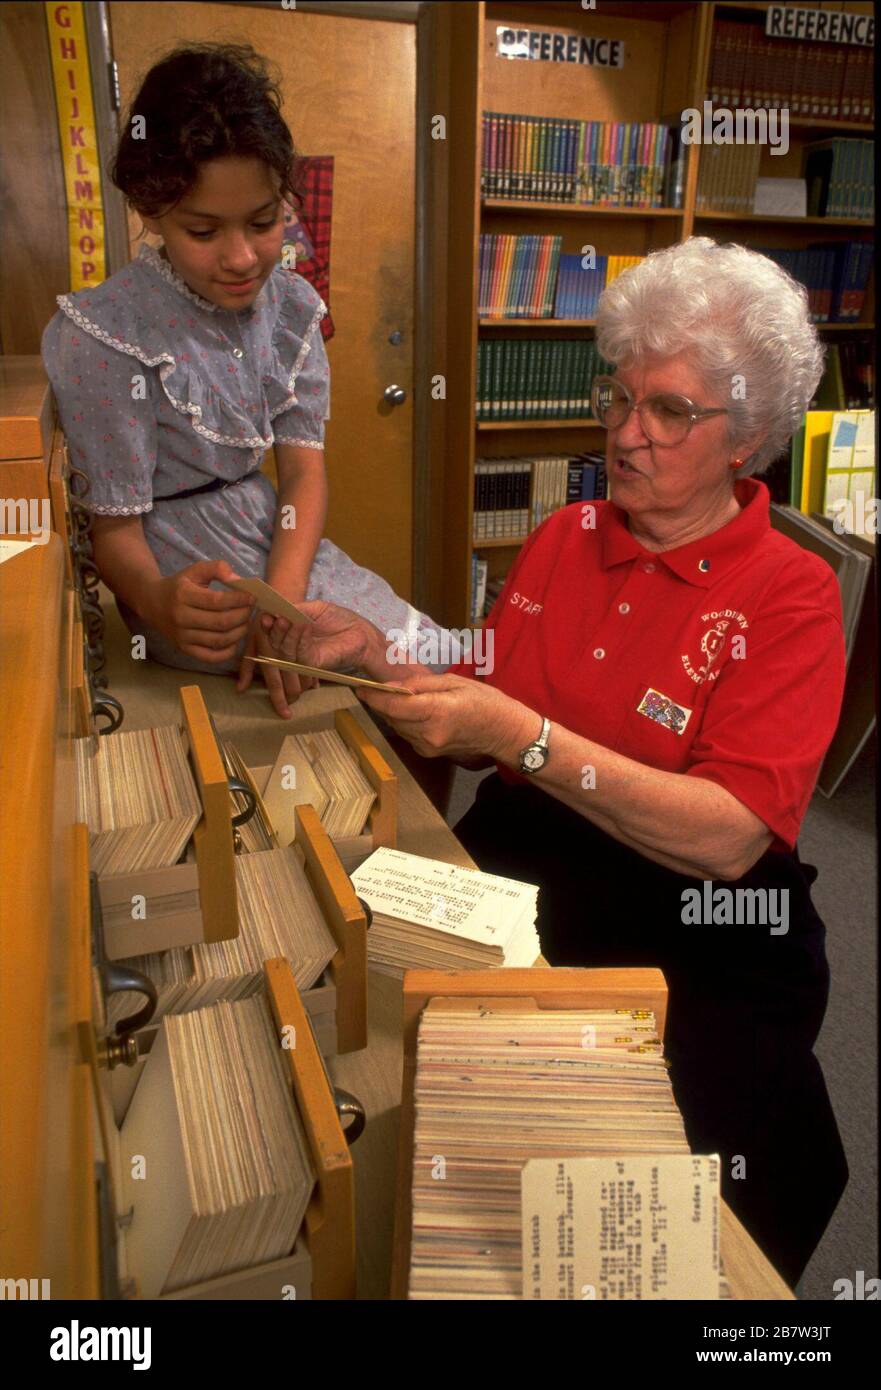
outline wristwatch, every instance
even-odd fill
[[[549,757],[548,743],[551,723],[548,718],[544,717],[540,734],[537,739],[521,750],[519,754],[519,763],[520,771],[524,774],[534,774],[544,766]]]

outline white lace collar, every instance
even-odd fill
[[[213,313],[217,311],[219,306],[205,299],[192,291],[174,269],[170,262],[163,256],[159,250],[148,243],[143,243],[139,251],[139,258],[151,266],[161,277],[169,285],[186,298],[204,310]]]

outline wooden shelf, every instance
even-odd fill
[[[522,213],[529,215],[543,214],[568,215],[587,217],[600,217],[604,216],[642,218],[682,218],[684,214],[682,209],[658,208],[611,207],[560,202],[521,200],[517,199],[482,198],[481,207],[487,211]]]
[[[874,221],[859,218],[801,217],[783,217],[771,214],[737,213],[722,211],[696,211],[694,215],[695,221],[724,221],[780,224],[790,226],[860,227],[871,231],[874,227]]]
[[[804,129],[818,131],[829,131],[833,133],[846,133],[863,135],[867,137],[874,137],[875,128],[873,123],[857,122],[846,121],[832,118],[794,116],[790,115],[789,122],[790,130]]]
[[[491,548],[495,549],[504,548],[510,548],[515,549],[520,547],[528,537],[526,536],[519,536],[521,537],[493,538],[474,541],[472,548],[476,551]]]
[[[818,323],[814,326],[820,331],[829,331],[833,332],[850,331],[857,331],[861,330],[874,332],[875,328],[875,322],[865,323],[857,322],[827,323]]]
[[[580,328],[595,327],[596,319],[517,318],[492,317],[480,317],[477,324],[481,328]]]
[[[703,0],[652,0],[649,14],[645,0],[604,0],[602,7],[603,15],[618,18],[666,22],[696,7]],[[537,8],[536,0],[506,0],[505,4],[497,0],[487,0],[487,18],[502,20],[518,18],[524,23],[534,20]],[[548,23],[570,23],[572,19],[572,0],[541,0],[541,13],[548,16],[556,14],[557,20],[549,18]]]
[[[476,422],[477,429],[482,431],[547,429],[584,428],[603,428],[597,421],[591,418],[581,419],[548,420],[544,419],[532,420],[498,421],[480,421]]]

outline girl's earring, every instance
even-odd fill
[[[737,470],[743,467],[743,460],[739,458],[735,458],[735,459],[731,461],[729,465],[733,470]]]

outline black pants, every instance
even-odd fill
[[[769,926],[684,925],[682,893],[687,889],[704,890],[703,881],[676,874],[629,849],[533,785],[510,787],[495,774],[481,782],[475,804],[456,826],[457,835],[481,869],[540,885],[538,927],[544,956],[552,966],[658,966],[669,986],[665,1052],[671,1064],[671,1079],[692,1151],[722,1156],[722,1195],[784,1279],[793,1287],[803,1272],[847,1184],[848,1168],[821,1069],[812,1051],[826,1008],[829,985],[824,926],[811,902],[810,887],[817,870],[800,863],[797,853],[767,853],[743,879],[713,887],[788,890],[788,932],[772,936]]]

